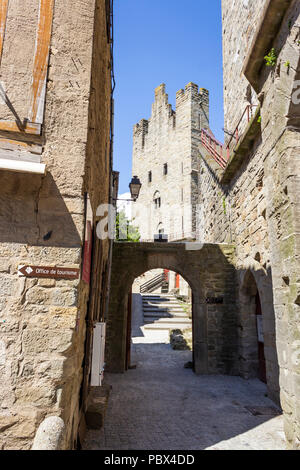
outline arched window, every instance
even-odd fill
[[[155,207],[157,209],[161,207],[161,201],[160,192],[158,191],[156,191],[153,198]]]
[[[160,222],[157,227],[157,233],[160,234],[164,234],[164,228],[162,222]]]

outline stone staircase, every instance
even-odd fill
[[[143,312],[144,318],[144,330],[161,330],[186,329],[192,327],[192,322],[188,315],[177,301],[176,297],[170,294],[159,294],[155,295],[147,294],[143,294],[142,297]]]

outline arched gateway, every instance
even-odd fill
[[[113,253],[109,311],[106,319],[107,325],[106,352],[106,369],[111,372],[125,372],[128,304],[128,299],[134,279],[149,270],[159,268],[172,270],[182,275],[190,285],[193,293],[193,325],[194,347],[194,369],[197,374],[223,374],[238,375],[238,314],[236,302],[236,274],[233,262],[234,252],[234,247],[226,244],[174,243],[129,243],[115,242],[113,246]]]

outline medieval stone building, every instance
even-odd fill
[[[192,240],[196,238],[196,207],[198,203],[198,186],[199,160],[197,156],[197,148],[194,144],[194,131],[199,131],[203,128],[207,129],[209,124],[209,111],[208,92],[204,88],[199,91],[197,85],[190,83],[176,94],[176,111],[169,105],[164,83],[155,90],[155,101],[152,107],[152,114],[149,120],[142,119],[134,128],[133,143],[133,174],[138,175],[142,184],[139,200],[133,206],[134,223],[139,227],[142,240],[152,240],[156,234],[166,234],[169,241],[178,240]]]
[[[99,240],[95,237],[96,209],[100,204],[109,202],[112,190],[111,105],[111,15],[110,2],[103,0],[64,1],[46,0],[2,0],[0,7],[0,202],[0,431],[0,449],[30,449],[38,426],[49,416],[62,417],[65,427],[59,447],[71,449],[76,446],[79,423],[83,423],[88,401],[91,340],[94,321],[103,318],[106,307],[110,261],[110,244],[108,240]]]
[[[207,156],[207,146],[198,154],[202,161],[201,178],[201,195],[205,195],[202,232],[206,241],[222,242],[230,233],[230,241],[236,245],[236,267],[238,278],[240,349],[240,367],[244,374],[262,373],[265,352],[266,379],[270,396],[280,401],[284,413],[285,431],[288,443],[296,448],[300,439],[299,416],[299,334],[299,222],[299,200],[300,102],[299,98],[300,58],[299,50],[300,30],[300,6],[298,1],[242,1],[222,0],[223,40],[225,127],[234,137],[228,137],[223,153],[230,157],[225,169],[220,172],[220,165]],[[258,314],[262,312],[262,338],[258,337],[259,357],[254,339],[254,313]]]
[[[242,1],[222,0],[225,122],[227,139],[223,147],[203,131],[199,142],[200,176],[200,192],[203,206],[199,236],[203,241],[216,243],[228,240],[236,246],[237,291],[239,306],[238,316],[240,373],[246,377],[257,374],[267,382],[270,397],[281,403],[284,412],[285,430],[288,443],[296,448],[299,444],[299,418],[297,414],[299,407],[299,272],[299,137],[300,123],[299,98],[300,74],[299,33],[300,7],[298,1]]]

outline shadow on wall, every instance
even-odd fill
[[[0,183],[1,187],[0,198],[0,243],[17,243],[39,246],[74,248],[81,247],[81,237],[84,207],[79,198],[67,197],[63,198],[51,174],[48,173],[44,176],[4,172],[0,172]]]
[[[267,383],[268,390],[268,394],[276,403],[280,404],[279,369],[276,342],[276,333],[275,316],[273,298],[272,273],[271,268],[266,271],[262,269],[257,269],[253,266],[246,270],[239,270],[239,310],[240,314],[239,323],[239,343],[240,375],[246,379],[255,377],[259,377]]]

